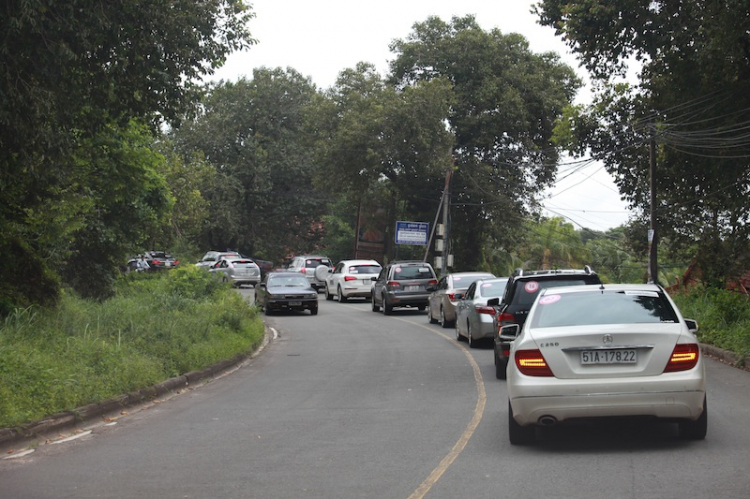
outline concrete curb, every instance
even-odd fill
[[[711,357],[721,362],[736,368],[750,371],[750,357],[744,357],[736,353],[718,348],[712,345],[704,344],[700,344],[702,352],[707,356]]]
[[[126,408],[170,394],[175,394],[179,390],[198,385],[208,380],[224,374],[230,370],[240,368],[244,362],[256,356],[265,349],[272,337],[266,326],[263,340],[256,350],[215,364],[204,369],[187,373],[167,380],[150,387],[104,401],[90,404],[70,411],[61,412],[36,421],[15,427],[7,428],[0,428],[0,447],[12,443],[40,438],[45,434],[69,430],[98,418]]]

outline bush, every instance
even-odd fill
[[[114,298],[100,302],[81,299],[68,292],[62,294],[57,307],[45,309],[32,308],[20,309],[9,315],[0,327],[0,427],[13,426],[150,386],[171,377],[195,370],[255,349],[263,340],[264,328],[256,309],[245,302],[241,295],[203,270],[187,266],[181,269],[153,274],[129,274],[119,282]]]
[[[695,288],[683,293],[675,294],[673,298],[677,304],[683,316],[697,320],[699,324],[698,337],[702,342],[726,349],[744,356],[750,356],[750,299],[745,295],[733,291],[711,288]]]

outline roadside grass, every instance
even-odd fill
[[[672,296],[684,317],[697,320],[699,325],[698,337],[701,342],[713,345],[720,348],[731,351],[746,357],[750,357],[750,297],[730,290],[695,288],[685,292],[677,293]]]
[[[255,308],[244,301],[241,295],[203,270],[187,266],[158,274],[129,274],[120,281],[116,296],[103,302],[87,301],[65,293],[55,309],[18,309],[0,324],[0,427],[11,427],[147,387],[175,376],[254,350],[263,340],[264,326]]]

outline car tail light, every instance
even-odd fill
[[[306,274],[306,269],[307,268],[303,267],[300,269],[300,273],[305,274]]]
[[[179,261],[175,259],[173,263],[174,267],[175,266],[179,265]]]
[[[434,279],[431,280],[427,282],[428,285],[437,285],[438,281]]]
[[[389,288],[400,288],[401,286],[399,282],[397,281],[388,281],[385,285]]]
[[[455,293],[448,293],[447,296],[450,301],[455,301]]]
[[[160,265],[162,264],[161,260],[157,259],[153,259],[152,262],[155,265]]]
[[[545,359],[540,350],[536,349],[531,350],[517,350],[515,353],[515,363],[521,373],[528,376],[547,377],[554,376]]]
[[[357,279],[355,276],[345,276],[344,279],[344,281],[353,281]]]
[[[670,372],[674,372],[690,370],[696,366],[700,355],[700,350],[698,344],[677,344],[674,349],[668,363],[664,370],[665,373]]]
[[[475,308],[474,306],[475,310],[478,314],[483,314],[494,315],[496,312],[495,308],[490,306],[476,305]]]
[[[499,326],[507,325],[516,323],[515,318],[512,314],[506,312],[502,312],[504,313],[499,314],[497,318]]]

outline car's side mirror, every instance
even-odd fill
[[[504,341],[514,341],[517,337],[520,331],[520,326],[517,324],[510,324],[512,325],[501,326],[499,333],[499,338]]]
[[[684,321],[688,328],[692,333],[696,333],[698,330],[698,324],[696,320],[690,319],[684,319]]]
[[[492,298],[487,301],[487,305],[490,306],[498,306],[500,302],[500,299],[498,298]]]

